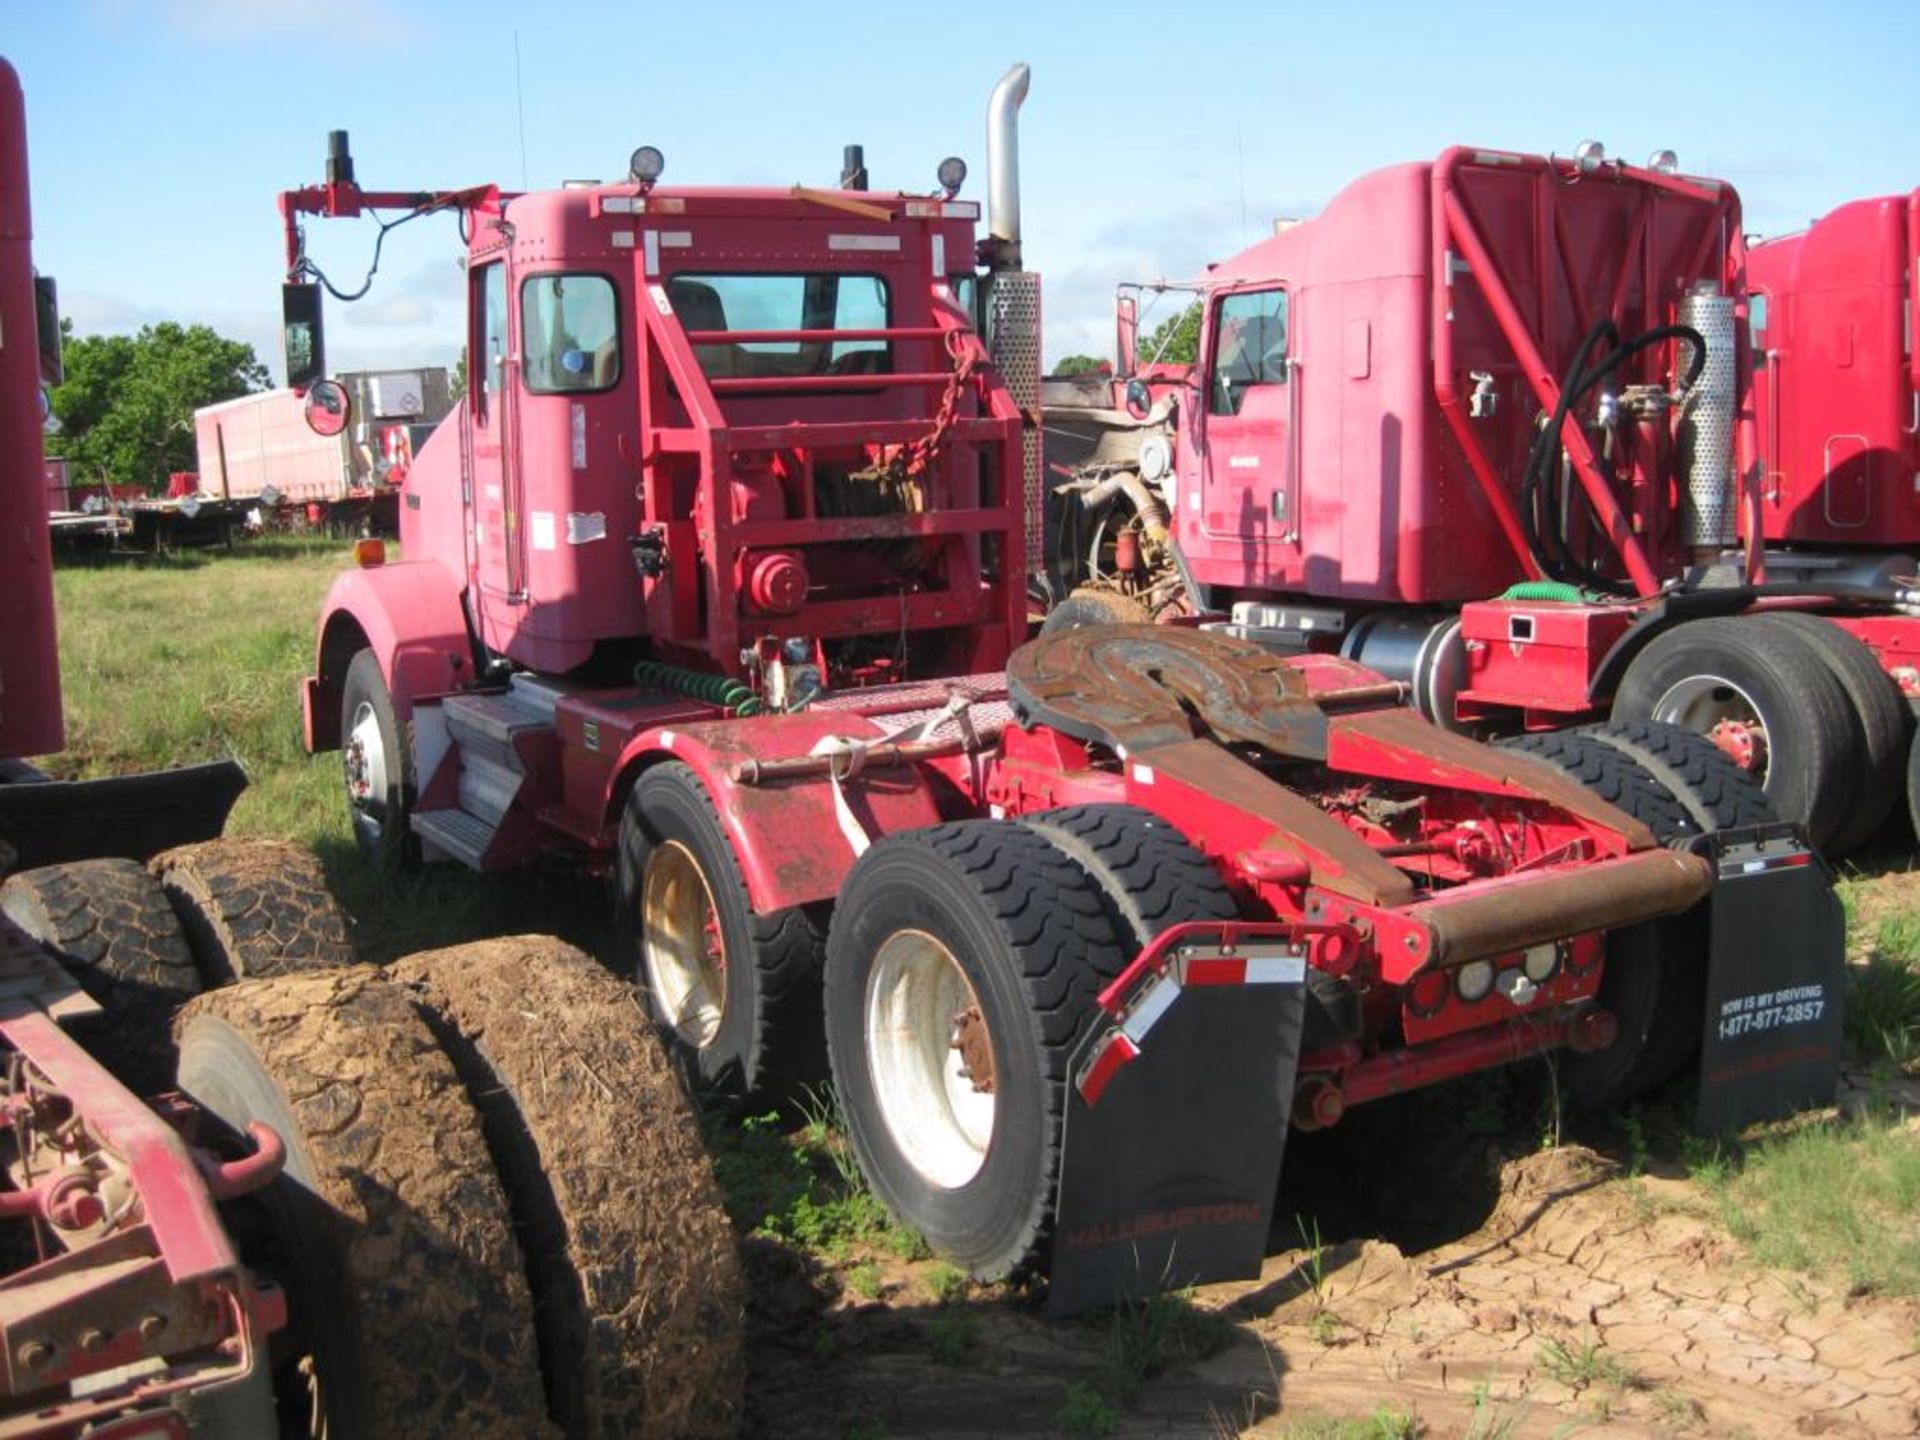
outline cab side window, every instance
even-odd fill
[[[522,287],[521,333],[525,355],[527,389],[534,393],[576,393],[609,389],[620,375],[618,312],[615,288],[607,278],[592,274],[551,274],[532,277]]]
[[[483,413],[491,409],[491,398],[504,389],[504,372],[508,349],[507,295],[505,264],[497,262],[486,267],[481,277],[480,308],[476,326],[479,342],[477,386]]]
[[[1284,289],[1230,294],[1219,300],[1214,317],[1210,414],[1237,415],[1251,387],[1285,383],[1288,377],[1288,294]]]

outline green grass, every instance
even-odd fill
[[[1291,1422],[1280,1432],[1281,1440],[1415,1440],[1423,1431],[1414,1415],[1383,1404],[1366,1417],[1309,1416]]]
[[[1850,977],[1846,1031],[1850,1049],[1863,1058],[1905,1069],[1920,1061],[1920,912],[1902,912],[1882,917],[1863,965],[1854,968]]]
[[[1121,1417],[1119,1409],[1096,1388],[1084,1382],[1076,1381],[1067,1385],[1062,1403],[1055,1415],[1056,1424],[1063,1435],[1075,1437],[1102,1437],[1114,1435]]]
[[[1695,1176],[1707,1186],[1727,1227],[1762,1265],[1842,1279],[1854,1293],[1920,1295],[1920,1137],[1883,1116],[1819,1122],[1720,1153],[1695,1168]]]
[[[1596,1343],[1576,1344],[1550,1339],[1542,1344],[1539,1351],[1539,1361],[1544,1372],[1551,1378],[1572,1388],[1581,1389],[1597,1385],[1619,1390],[1644,1389],[1645,1382],[1641,1377]]]
[[[606,947],[608,908],[599,885],[532,872],[480,878],[455,865],[437,865],[395,880],[365,864],[350,837],[337,755],[307,756],[301,743],[298,683],[311,671],[318,614],[327,586],[351,563],[349,546],[328,540],[264,536],[233,551],[109,558],[60,565],[56,574],[67,748],[39,763],[57,778],[98,778],[227,758],[240,762],[251,782],[230,815],[228,834],[281,836],[307,843],[320,856],[332,887],[356,923],[355,939],[362,957],[378,963],[412,951],[528,929],[550,931],[595,951]]]

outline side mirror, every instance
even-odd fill
[[[56,284],[53,277],[34,275],[40,377],[44,386],[57,387],[64,382],[63,352]]]
[[[297,391],[304,391],[326,374],[321,307],[322,299],[319,284],[310,282],[288,282],[283,285],[283,336],[287,385]]]
[[[1125,294],[1116,299],[1116,357],[1120,375],[1132,375],[1137,369],[1138,304],[1135,295]]]
[[[347,428],[351,415],[351,401],[345,387],[336,380],[322,379],[316,381],[308,388],[304,408],[304,417],[310,429],[320,436],[331,438],[340,434]]]
[[[1152,395],[1149,387],[1144,380],[1137,378],[1129,379],[1125,388],[1125,405],[1128,412],[1134,419],[1143,419],[1152,408]]]

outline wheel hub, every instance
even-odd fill
[[[1735,720],[1722,720],[1708,732],[1708,738],[1744,771],[1751,773],[1764,769],[1766,735],[1763,728]]]
[[[990,1039],[983,1016],[976,1003],[955,1016],[950,1044],[960,1059],[960,1075],[971,1082],[975,1091],[984,1094],[992,1094],[995,1087],[995,1071]]]
[[[1754,698],[1727,678],[1706,673],[1682,678],[1657,697],[1651,709],[1650,719],[1683,727],[1709,738],[1759,784],[1765,784],[1770,750],[1766,720]]]
[[[350,802],[356,809],[366,811],[386,795],[387,787],[387,763],[378,719],[371,704],[363,702],[355,711],[346,741],[342,748],[345,782]]]
[[[950,949],[938,938],[918,930],[901,930],[887,937],[876,953],[867,986],[865,1010],[866,1055],[878,1109],[893,1142],[907,1163],[933,1186],[954,1190],[973,1180],[986,1163],[994,1130],[997,1074],[992,1033],[973,986]]]
[[[727,957],[716,905],[706,878],[693,853],[678,841],[664,841],[649,854],[642,888],[643,962],[647,984],[660,1014],[682,1040],[697,1050],[712,1042],[725,1015]]]

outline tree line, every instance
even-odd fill
[[[67,459],[72,483],[132,486],[153,492],[164,491],[169,472],[196,469],[193,413],[198,408],[270,387],[270,376],[250,345],[224,338],[206,325],[164,322],[143,327],[136,335],[74,335],[71,320],[62,318],[65,381],[51,391],[51,410],[59,425],[47,438],[47,454]]]

